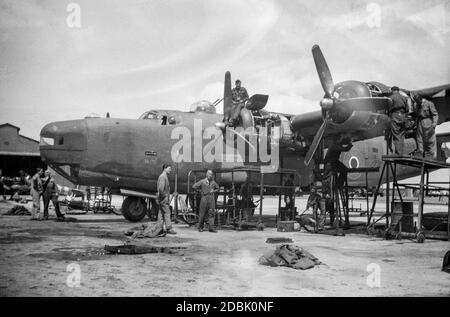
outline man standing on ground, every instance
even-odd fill
[[[31,179],[31,186],[30,193],[32,197],[32,215],[31,220],[37,220],[39,219],[40,207],[40,198],[43,193],[42,181],[41,178],[43,174],[43,170],[42,168],[38,168],[37,167],[36,172],[32,178]]]
[[[295,199],[295,193],[294,176],[292,173],[287,179],[284,184],[284,193],[285,191],[284,199],[286,210],[289,210],[289,214],[291,215],[295,205],[294,201]]]
[[[213,175],[214,175],[212,170],[208,170],[206,174],[206,178],[199,181],[193,185],[193,190],[199,190],[202,196],[200,206],[199,227],[198,225],[199,232],[203,232],[204,223],[205,219],[206,211],[208,214],[209,232],[218,232],[214,229],[215,211],[215,195],[219,190],[219,186],[214,180]]]
[[[325,201],[326,209],[330,215],[330,221],[332,224],[335,220],[335,213],[333,193],[336,189],[332,190],[332,177],[335,176],[338,187],[343,188],[347,175],[347,168],[340,160],[341,153],[349,151],[352,147],[352,141],[350,137],[343,134],[342,136],[334,138],[327,150],[324,160],[323,184],[322,190]]]
[[[244,218],[248,221],[249,216],[253,216],[254,212],[254,208],[255,206],[253,202],[252,188],[252,184],[251,184],[249,179],[247,178],[244,184],[243,183],[240,189],[241,203],[240,208],[242,208],[244,214]]]
[[[176,234],[172,227],[171,217],[170,202],[170,191],[169,176],[171,172],[171,166],[167,164],[163,164],[163,171],[160,175],[158,179],[157,186],[157,199],[159,208],[158,215],[158,222],[162,222],[165,228],[167,234]]]
[[[58,190],[57,185],[49,170],[45,170],[45,178],[42,185],[43,189],[44,211],[44,220],[48,220],[48,210],[50,201],[52,202],[55,209],[58,221],[62,221],[66,218],[61,214],[58,199]]]

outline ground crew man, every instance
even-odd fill
[[[285,188],[285,192],[284,199],[286,210],[289,210],[291,215],[295,204],[294,205],[295,194],[294,175],[291,174],[287,179],[284,184]]]
[[[43,170],[42,168],[38,168],[37,167],[36,172],[32,178],[31,179],[31,184],[30,193],[32,197],[32,203],[33,201],[32,210],[32,215],[31,220],[37,220],[39,219],[40,207],[40,198],[43,193],[43,189],[41,177],[43,176]]]
[[[401,95],[398,87],[394,85],[391,89],[392,94],[389,98],[393,101],[389,110],[389,114],[391,119],[391,134],[395,149],[395,155],[403,155],[404,144],[404,140],[406,129],[406,113],[408,113],[412,106],[412,102],[408,97]]]
[[[56,213],[58,221],[62,221],[66,218],[61,214],[58,199],[58,190],[57,185],[49,170],[45,170],[45,176],[44,180],[42,184],[43,190],[44,212],[43,220],[48,220],[48,210],[50,201],[52,202]]]
[[[19,185],[24,186],[29,185],[29,180],[28,182],[29,176],[22,170],[20,170],[19,173]]]
[[[242,109],[245,105],[245,103],[249,100],[249,96],[247,91],[246,88],[245,88],[241,86],[241,82],[240,80],[236,80],[235,85],[236,85],[234,89],[232,91],[232,95],[233,107],[231,111],[231,116],[229,120],[230,125],[233,126],[238,118]]]
[[[338,183],[343,185],[343,180],[344,182],[346,176],[347,168],[339,159],[342,152],[346,152],[350,150],[353,146],[349,137],[345,136],[338,137],[340,138],[335,138],[328,148],[324,160],[324,164],[323,181],[327,183],[323,186],[329,186],[329,182],[333,172],[339,172],[339,181]]]
[[[431,159],[435,159],[437,156],[437,150],[435,129],[437,125],[438,121],[438,113],[433,102],[427,100],[423,98],[419,95],[414,97],[416,103],[417,123],[416,139],[417,141],[417,154],[421,157],[423,157]]]
[[[325,217],[323,208],[322,203],[322,197],[321,195],[315,186],[311,186],[311,191],[309,196],[308,199],[306,208],[304,212],[305,212],[311,208],[313,212],[313,216],[315,221],[315,233],[319,230],[323,230],[324,228]],[[318,212],[320,209],[320,215]]]
[[[170,191],[169,176],[171,172],[171,166],[167,164],[163,164],[163,170],[158,179],[157,186],[157,201],[159,209],[158,214],[158,222],[162,222],[166,229],[166,234],[177,234],[172,228],[171,218],[170,201]]]
[[[247,178],[245,183],[241,186],[240,190],[241,202],[241,207],[244,213],[244,216],[247,221],[249,216],[253,216],[255,204],[253,203],[252,186],[248,178]]]
[[[200,211],[199,220],[199,224],[198,228],[199,232],[203,232],[203,230],[206,213],[208,213],[209,232],[218,232],[214,229],[215,209],[215,195],[219,190],[219,185],[215,182],[213,178],[213,173],[211,169],[206,172],[206,178],[199,181],[193,185],[193,190],[199,190],[201,194]]]
[[[333,199],[333,194],[331,191],[331,182],[333,174],[337,177],[337,183],[339,187],[342,187],[344,184],[347,172],[347,168],[339,159],[342,152],[349,151],[353,146],[349,137],[345,136],[343,136],[334,139],[327,150],[324,160],[323,185],[323,192],[325,199],[326,210],[330,213],[330,222],[333,223],[335,219],[335,213]]]

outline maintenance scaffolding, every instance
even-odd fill
[[[244,167],[224,168],[212,169],[215,175],[220,174],[231,174],[231,185],[228,186],[220,185],[220,190],[218,196],[223,196],[222,203],[216,205],[216,216],[219,227],[227,227],[240,230],[253,227],[263,231],[264,226],[263,217],[263,205],[265,189],[275,189],[278,193],[278,210],[276,218],[277,223],[280,219],[294,220],[296,211],[295,198],[290,210],[284,210],[281,206],[281,202],[283,194],[283,190],[293,190],[295,195],[296,183],[300,186],[300,175],[297,170],[280,168],[276,171],[266,171],[260,167]],[[256,206],[248,200],[243,202],[241,200],[238,205],[237,201],[236,179],[235,174],[241,172],[246,172],[249,179],[249,174],[259,174],[259,185],[253,186],[247,189],[249,196],[253,197],[253,192],[252,188],[259,188],[259,199]],[[203,173],[202,178],[207,169],[198,169],[194,170],[190,170],[188,174],[188,199],[192,197],[193,207],[194,211],[198,209],[198,202],[195,198],[195,192],[191,192],[191,187],[197,180],[197,175]],[[276,174],[280,175],[280,185],[271,185],[265,184],[265,174]],[[283,186],[283,175],[296,175],[299,182],[294,182],[294,186]],[[253,215],[253,211],[259,207],[259,213],[257,223],[249,221],[249,214]],[[222,209],[222,214],[217,211]],[[191,184],[191,178],[193,178],[193,182]]]
[[[384,155],[382,159],[384,163],[375,194],[368,220],[368,229],[373,228],[382,219],[386,218],[386,223],[385,228],[387,233],[396,237],[404,237],[413,238],[420,243],[424,242],[426,237],[431,238],[450,240],[450,178],[448,182],[431,182],[429,179],[429,172],[438,169],[450,169],[450,164],[443,162],[411,156]],[[432,220],[432,226],[424,226],[424,212],[425,198],[430,197],[432,192],[434,193],[439,192],[441,197],[447,197],[447,215],[443,216],[426,214],[428,220]],[[396,172],[398,165],[412,167],[420,169],[420,184],[415,184],[399,183]],[[408,223],[412,223],[414,219],[413,206],[413,202],[405,202],[402,196],[401,188],[418,190],[418,208],[417,221],[411,230],[404,230],[409,232],[404,232],[402,226]],[[381,187],[384,179],[386,186],[386,212],[377,219],[373,219],[377,198],[380,193]],[[400,207],[401,214],[394,213],[398,211],[396,207]],[[441,229],[445,226],[445,230]]]
[[[321,184],[318,188],[320,188],[322,200],[320,209],[326,211],[323,215],[329,214],[331,229],[321,230],[323,232],[328,232],[328,230],[335,230],[335,235],[341,235],[345,234],[340,229],[350,229],[352,225],[350,223],[350,212],[359,212],[361,216],[366,214],[369,215],[369,174],[379,172],[379,167],[371,167],[369,168],[348,168],[344,171],[346,172],[334,170],[331,172],[330,183],[330,187],[329,191],[330,195],[329,200],[325,197],[323,184],[324,180],[321,175]],[[364,213],[361,207],[358,209],[354,207],[354,201],[355,197],[350,195],[349,191],[353,190],[361,190],[365,192],[365,200],[367,208]],[[358,186],[349,186],[348,174],[364,174],[365,178],[365,183]],[[315,233],[320,233],[319,228],[319,216],[317,208],[313,210],[313,216],[315,221],[314,230]],[[337,173],[344,173],[346,177],[339,177]],[[319,170],[323,175],[324,168]],[[335,221],[331,221],[333,217]],[[359,223],[355,225],[359,227]]]

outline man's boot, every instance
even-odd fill
[[[177,234],[172,228],[168,230],[167,231],[166,233],[168,234],[175,235]]]

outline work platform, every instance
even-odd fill
[[[446,182],[431,182],[429,179],[429,172],[438,169],[449,169],[450,165],[444,162],[413,156],[382,155],[383,165],[382,170],[374,197],[372,207],[368,219],[368,229],[373,228],[381,219],[386,218],[386,232],[397,237],[404,237],[415,238],[417,242],[422,243],[426,237],[441,239],[450,240],[450,179]],[[439,195],[447,197],[447,215],[443,217],[436,216],[434,218],[427,215],[427,219],[433,220],[435,224],[431,229],[424,227],[424,213],[425,197],[430,196],[431,191],[435,193],[437,192],[445,194]],[[402,166],[407,166],[420,169],[420,180],[419,184],[399,183],[396,172],[399,165]],[[386,212],[378,219],[372,222],[376,204],[383,181],[386,185]],[[418,205],[417,222],[412,226],[414,219],[413,202],[404,202],[400,188],[418,190]],[[408,227],[409,230],[404,230],[403,226]],[[445,225],[445,231],[441,230]]]
[[[230,174],[231,183],[227,186],[220,186],[220,190],[217,195],[216,214],[217,224],[219,228],[228,228],[240,230],[246,228],[255,228],[261,231],[265,227],[263,217],[263,205],[265,190],[270,189],[277,191],[278,201],[278,212],[274,222],[278,223],[281,220],[289,220],[293,221],[296,215],[295,198],[289,208],[282,208],[281,206],[283,191],[290,190],[295,191],[296,187],[300,185],[300,176],[297,170],[281,168],[275,171],[270,171],[260,167],[244,166],[239,167],[213,169],[214,175],[219,175]],[[243,200],[238,200],[238,193],[236,181],[236,174],[242,172],[247,173],[247,175],[254,174],[258,175],[258,184],[254,183],[249,183],[246,192],[248,197],[252,197],[251,199]],[[195,197],[195,192],[190,191],[192,184],[202,177],[208,169],[195,169],[188,172],[188,190],[187,197],[192,199],[191,202],[194,212],[198,214],[198,209],[200,201],[199,197]],[[270,185],[265,183],[265,175],[274,174],[279,175],[279,185]],[[289,175],[295,175],[294,186],[283,186],[283,177]],[[258,201],[253,201],[253,192],[253,188],[258,189],[259,197]],[[256,209],[259,209],[259,213],[255,218],[253,215]]]

